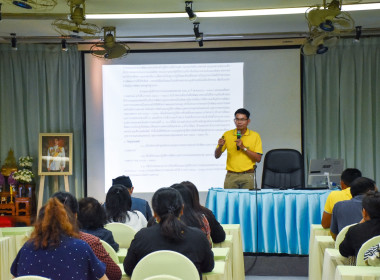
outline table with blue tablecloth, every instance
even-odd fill
[[[324,205],[330,190],[284,190],[268,189],[256,191],[213,188],[209,190],[206,202],[206,207],[213,211],[214,215],[221,224],[240,224],[243,244],[243,251],[248,252],[271,253],[280,253],[306,255],[309,253],[309,242],[310,228],[311,224],[320,224]]]

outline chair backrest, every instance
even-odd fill
[[[304,169],[303,158],[299,151],[292,149],[275,149],[270,151],[265,155],[264,162],[262,180],[262,188],[304,188]]]
[[[100,241],[105,249],[109,254],[112,260],[117,264],[119,263],[119,259],[116,252],[112,247],[112,246],[107,243],[106,241],[102,240],[100,240]]]
[[[351,226],[356,225],[354,224],[350,224],[352,225],[348,225],[343,228],[338,234],[336,238],[335,245],[335,249],[339,249],[339,246],[340,244],[344,239],[348,230]]]
[[[380,235],[378,236],[376,236],[370,239],[363,244],[359,250],[359,251],[356,258],[356,266],[366,266],[366,264],[364,260],[364,255],[367,250],[372,247],[380,243]]]
[[[14,278],[14,279],[27,280],[50,280],[50,278],[43,277],[41,276],[37,276],[30,275],[26,276],[22,276]]]
[[[153,276],[164,275],[168,275],[176,277],[183,280],[199,280],[199,274],[197,269],[193,263],[185,256],[177,252],[166,250],[162,250],[160,251],[152,252],[140,260],[133,271],[132,275],[131,280],[139,280],[148,278]]]
[[[157,276],[153,276],[143,279],[146,280],[181,280],[183,279],[174,276],[168,275],[155,275]]]
[[[114,239],[119,245],[120,248],[129,248],[130,244],[134,237],[136,233],[136,231],[131,227],[125,224],[121,223],[110,223],[105,225],[105,228],[111,231],[113,235]]]

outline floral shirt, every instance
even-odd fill
[[[205,215],[203,213],[202,216],[203,227],[201,228],[204,233],[205,233],[210,244],[210,247],[212,247],[211,232],[210,226],[208,221]]]
[[[122,274],[119,266],[114,262],[110,256],[106,251],[101,243],[99,238],[93,235],[82,232],[80,232],[80,239],[88,243],[88,244],[91,248],[98,259],[103,262],[106,266],[106,271],[105,273],[109,280],[120,280],[122,276]]]

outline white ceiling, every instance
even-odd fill
[[[220,18],[207,18],[197,17],[200,24],[200,31],[204,33],[204,40],[230,39],[244,39],[291,36],[296,37],[304,36],[308,29],[304,14],[295,15],[259,16]],[[59,40],[59,34],[52,28],[51,24],[54,19],[65,17],[70,12],[65,0],[58,0],[58,4],[52,11],[44,11],[26,10],[10,4],[4,0],[0,0],[2,3],[2,19],[0,23],[0,42],[4,43],[9,42],[10,33],[17,33],[18,42],[31,40],[40,41]],[[171,19],[161,19],[87,20],[87,22],[95,24],[100,27],[107,26],[115,26],[118,39],[127,42],[145,41],[162,39],[168,41],[190,40],[194,37],[193,30],[193,24],[186,18],[175,18]],[[87,0],[86,5],[86,14],[138,13],[157,13],[168,12],[183,13],[185,9],[185,1],[171,0]],[[323,3],[316,0],[229,0],[201,0],[193,2],[193,11],[212,11],[235,10],[300,7],[311,6]],[[380,29],[380,10],[366,11],[349,12],[355,21],[355,25],[360,25],[365,29]],[[375,3],[379,0],[364,0],[359,3]],[[344,1],[344,4],[355,3]]]

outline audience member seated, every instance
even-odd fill
[[[328,196],[326,201],[322,218],[321,223],[322,227],[326,229],[330,228],[332,212],[335,204],[340,201],[347,200],[352,198],[350,191],[350,184],[357,178],[362,176],[361,172],[355,168],[348,168],[342,172],[341,177],[340,186],[341,184],[341,191],[332,191]]]
[[[188,188],[181,184],[175,184],[170,187],[177,190],[181,194],[184,204],[184,209],[183,214],[180,219],[188,226],[195,227],[201,229],[205,233],[208,240],[209,240],[210,246],[212,246],[211,237],[211,232],[209,223],[206,217],[203,213],[195,211],[194,206],[192,194]]]
[[[353,256],[356,257],[361,246],[367,241],[373,237],[380,235],[380,193],[375,191],[369,191],[363,198],[362,202],[363,208],[362,215],[363,213],[363,219],[360,223],[349,228],[344,239],[339,247],[340,254],[345,257],[349,257]]]
[[[152,206],[157,223],[147,228],[142,229],[135,235],[123,264],[126,275],[132,275],[134,269],[137,264],[142,258],[151,253],[160,250],[171,250],[183,254],[191,260],[197,268],[201,278],[201,273],[213,271],[214,265],[214,257],[205,234],[199,229],[187,226],[179,219],[183,213],[184,209],[183,201],[179,192],[173,188],[161,188],[154,193],[152,200]]]
[[[152,212],[148,202],[146,200],[132,196],[133,190],[134,192],[134,187],[131,180],[129,176],[125,176],[123,175],[113,179],[112,183],[113,185],[117,185],[117,184],[125,186],[128,190],[131,197],[132,203],[131,208],[132,212],[134,210],[140,211],[145,217],[148,222],[152,217]]]
[[[226,235],[224,229],[216,219],[212,211],[205,207],[200,204],[199,199],[199,193],[195,185],[192,183],[188,181],[183,181],[185,182],[181,182],[181,184],[188,188],[192,194],[192,195],[194,206],[195,211],[202,213],[205,215],[209,223],[211,232],[211,238],[213,243],[219,243],[224,241]]]
[[[333,211],[330,229],[331,235],[335,241],[336,236],[345,226],[353,224],[358,223],[362,220],[362,201],[364,194],[371,190],[373,191],[376,190],[375,182],[369,178],[361,177],[356,179],[351,183],[350,188],[352,199],[338,202],[334,205]]]
[[[106,276],[111,280],[121,280],[122,274],[120,267],[114,262],[101,243],[99,238],[93,235],[80,231],[79,234],[79,238],[84,241],[90,246],[96,257],[106,265]],[[64,204],[65,208],[68,212],[74,213],[75,219],[75,227],[77,224],[78,206],[78,202],[76,198],[72,194],[68,192],[58,192],[54,194],[53,193],[53,197],[57,198],[60,202]]]
[[[78,229],[75,225],[75,218],[72,212],[66,210],[63,204],[57,198],[50,198],[46,205],[42,208],[30,238],[19,251],[11,267],[11,274],[15,277],[30,275],[42,276],[53,279],[86,279],[90,280],[95,279],[108,279],[105,273],[106,269],[105,264],[100,261],[95,255],[87,243],[79,239],[79,233]]]
[[[131,211],[131,197],[126,187],[122,185],[113,185],[107,193],[106,198],[106,203],[107,223],[116,222],[123,223],[130,226],[137,232],[142,228],[147,227],[147,221],[144,215],[139,211],[135,210]]]
[[[82,231],[93,235],[110,244],[115,251],[119,251],[119,244],[115,242],[112,232],[110,230],[103,228],[107,221],[105,209],[101,205],[95,198],[88,197],[80,200],[78,204],[79,204],[79,210],[78,217],[79,225]]]

